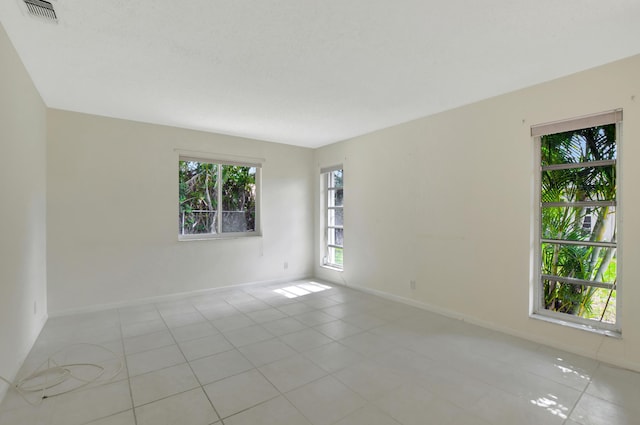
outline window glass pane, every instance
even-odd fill
[[[584,318],[615,324],[617,269],[617,249],[613,247],[599,247],[561,243],[541,243],[541,274],[554,277],[541,280],[541,308]],[[543,170],[540,176],[540,194],[542,203],[540,236],[544,239],[580,242],[616,242],[616,206],[571,206],[547,207],[544,203],[573,203],[617,200],[616,163],[608,165],[587,166],[575,168]],[[610,124],[561,133],[541,136],[541,167],[556,165],[587,163],[595,161],[617,161],[616,124]],[[577,279],[569,284],[556,279]],[[599,284],[610,284],[611,288],[599,288]],[[587,281],[586,285],[577,283]]]
[[[543,171],[541,179],[542,189],[542,202],[569,202],[590,201],[615,200],[616,196],[616,182],[615,165],[607,166]]]
[[[548,207],[542,208],[542,238],[547,239],[556,239],[578,241],[607,242],[612,242],[616,240],[616,230],[615,207],[592,207],[588,208],[576,207]]]
[[[329,190],[328,191],[328,203],[329,203],[328,207],[341,206],[343,206],[343,193],[344,189],[331,189]]]
[[[193,234],[216,233],[217,199],[217,164],[191,161],[179,161],[179,215],[178,220],[179,234]]]
[[[565,313],[592,320],[607,323],[615,323],[616,319],[616,299],[617,291],[613,288],[601,288],[584,285],[575,285],[549,280],[543,280],[544,296],[544,308],[547,310]]]
[[[335,170],[329,174],[329,187],[343,187],[343,170]]]
[[[616,282],[617,262],[617,252],[616,248],[612,248],[548,243],[543,243],[541,250],[542,263],[541,268],[542,274],[599,282],[612,283]]]
[[[222,233],[235,232],[242,232],[255,231],[256,207],[256,168],[252,167],[240,166],[222,165]]]
[[[329,208],[328,211],[328,222],[329,226],[342,226],[343,224],[343,208],[337,207],[333,207],[335,208]]]
[[[339,228],[328,228],[328,244],[342,246],[343,244],[343,229]]]
[[[328,252],[327,264],[334,265],[342,267],[343,265],[343,248],[341,248],[329,247]]]
[[[553,164],[575,163],[599,160],[606,160],[617,159],[615,124],[600,126],[573,131],[548,135],[541,137],[541,162],[543,166]]]

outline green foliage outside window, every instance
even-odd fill
[[[554,243],[541,243],[542,274],[559,277],[593,282],[594,285],[566,283],[551,279],[543,279],[543,300],[545,309],[607,322],[615,322],[616,284],[617,259],[615,246],[611,247],[582,245],[578,242],[616,242],[615,202],[616,198],[616,166],[610,162],[617,159],[616,126],[612,124],[545,136],[541,137],[541,198],[542,204],[541,225],[541,238],[554,240]],[[566,167],[553,167],[560,164],[573,164]],[[603,163],[594,163],[594,161],[610,161]]]
[[[213,234],[235,232],[250,232],[256,230],[256,174],[258,170],[254,167],[230,165],[180,160],[179,165],[179,234],[185,235],[192,234]]]

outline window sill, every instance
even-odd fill
[[[181,242],[199,241],[208,240],[225,240],[234,239],[251,238],[262,237],[262,234],[258,232],[254,232],[250,233],[238,233],[216,234],[178,235],[178,241]]]
[[[322,264],[320,267],[334,271],[341,272],[345,271],[343,270],[345,269],[334,266],[326,264]]]
[[[536,320],[539,320],[564,326],[571,328],[606,336],[616,338],[622,338],[622,331],[599,328],[595,327],[585,324],[573,322],[554,317],[549,316],[533,312],[529,317]]]

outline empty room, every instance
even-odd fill
[[[640,425],[640,243],[640,224],[633,213],[640,204],[640,168],[631,163],[640,156],[640,3],[636,1],[416,1],[151,1],[9,0],[0,4],[0,425]]]

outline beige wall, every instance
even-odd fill
[[[636,284],[640,271],[640,222],[634,218],[640,206],[640,168],[635,163],[640,153],[640,55],[632,58],[568,77],[325,147],[316,151],[316,168],[344,162],[345,178],[345,272],[338,273],[316,266],[316,276],[412,300],[439,311],[542,342],[640,370],[640,286]],[[623,339],[614,339],[529,318],[531,278],[534,156],[530,125],[616,109],[624,108],[623,139],[621,149],[619,275],[623,301],[619,307],[623,331]],[[319,264],[321,239],[316,217],[316,264]],[[417,280],[416,290],[410,290],[409,280]]]
[[[47,308],[46,291],[46,179],[46,108],[6,34],[0,24],[0,144],[2,163],[0,167],[0,285],[0,376],[12,380],[40,331],[46,317]],[[0,382],[0,400],[7,387]]]
[[[313,150],[284,145],[56,110],[48,110],[48,212],[47,216],[49,308],[52,314],[61,312],[173,294],[250,282],[300,278],[312,275],[313,212],[309,207],[312,202]],[[262,171],[262,237],[179,242],[177,233],[178,195],[178,156],[177,149],[265,159]]]

